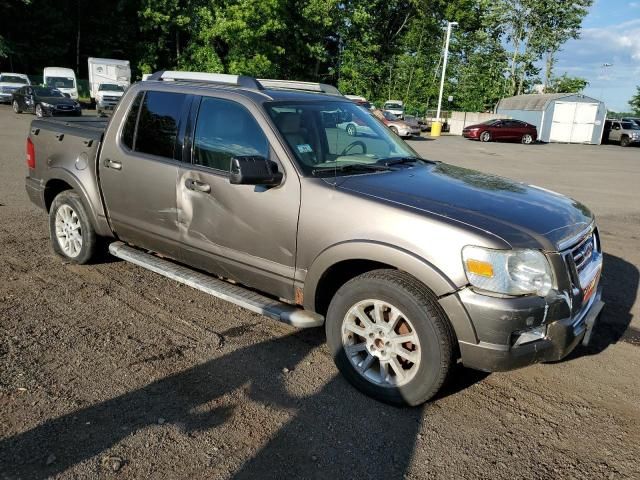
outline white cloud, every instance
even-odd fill
[[[613,25],[595,28],[583,28],[580,39],[568,41],[558,56],[558,62],[555,69],[556,74],[566,73],[586,78],[590,83],[587,93],[597,97],[603,97],[607,104],[617,110],[623,110],[628,108],[627,101],[635,91],[635,86],[639,83],[640,67],[640,19],[633,19]],[[605,63],[614,64],[610,67],[601,67]]]

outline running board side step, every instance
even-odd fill
[[[320,315],[262,295],[253,291],[177,264],[129,246],[119,241],[109,244],[109,252],[116,257],[184,284],[226,301],[230,302],[254,312],[288,324],[298,328],[306,328],[319,327],[324,324],[324,317]]]

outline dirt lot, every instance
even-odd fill
[[[359,394],[338,376],[325,345],[323,330],[299,331],[238,308],[134,266],[107,257],[99,264],[79,267],[64,263],[50,252],[45,213],[30,206],[24,191],[24,139],[32,116],[13,114],[7,106],[0,106],[0,479],[27,478],[353,478],[640,478],[640,309],[638,299],[640,252],[640,148],[553,145],[483,144],[452,137],[412,142],[427,157],[494,172],[572,195],[592,207],[598,216],[606,253],[604,279],[606,305],[594,347],[578,350],[567,360],[506,373],[488,375],[461,368],[439,398],[421,408],[399,409],[380,404]]]

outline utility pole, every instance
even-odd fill
[[[441,79],[440,87],[438,104],[436,117],[439,121],[441,114],[441,110],[443,93],[448,57],[449,46],[452,27],[457,26],[459,22],[447,22],[447,29],[445,47],[443,63]]]
[[[611,63],[604,63],[600,65],[602,70],[600,79],[603,83],[603,85],[601,88],[599,101],[605,101],[603,100],[604,92],[604,82],[608,80],[609,80],[607,73],[606,73],[609,68],[613,66],[613,64]]]

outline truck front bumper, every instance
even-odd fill
[[[526,306],[521,299],[495,298],[482,296],[481,307],[484,311],[481,319],[470,317],[477,329],[479,321],[486,325],[488,317],[495,319],[481,334],[492,339],[502,339],[496,342],[482,341],[475,343],[460,341],[459,346],[463,364],[468,367],[484,371],[506,371],[541,362],[557,361],[571,353],[581,342],[588,344],[596,321],[603,307],[601,287],[595,293],[585,306],[572,316],[558,317],[564,309],[558,306],[550,305],[543,299],[531,299],[545,302]],[[463,301],[468,312],[479,311],[479,304],[472,304],[477,293],[467,294],[467,302]],[[521,335],[528,335],[535,340],[518,343]]]

